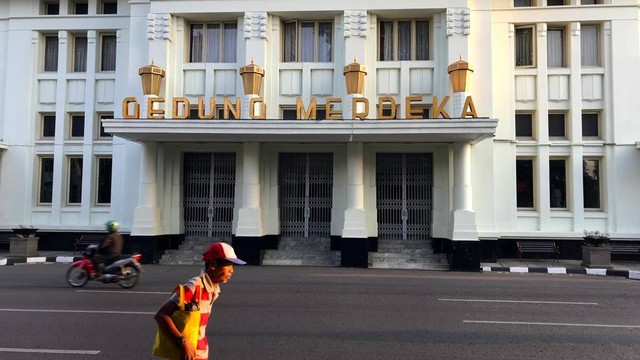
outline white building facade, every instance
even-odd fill
[[[276,249],[280,238],[331,238],[331,249],[341,251],[343,266],[367,267],[367,256],[380,242],[425,241],[437,252],[448,253],[451,269],[478,270],[480,261],[515,255],[515,240],[556,240],[565,258],[578,257],[584,231],[601,230],[617,241],[640,241],[640,121],[634,107],[640,92],[640,28],[638,0],[350,1],[313,3],[282,1],[2,0],[0,9],[0,102],[0,231],[23,225],[39,228],[41,249],[67,249],[78,234],[100,231],[109,218],[121,221],[129,249],[142,251],[147,261],[157,260],[163,250],[193,236],[231,240],[241,256],[258,265],[264,249]],[[447,69],[462,59],[473,67],[466,89],[454,92]],[[151,64],[164,73],[156,96],[143,91],[138,70]],[[248,91],[240,75],[246,65],[264,70],[261,87]],[[350,66],[366,74],[359,90],[348,91],[344,77]]]

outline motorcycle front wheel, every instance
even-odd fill
[[[139,271],[136,267],[131,265],[124,266],[124,272],[121,276],[121,280],[117,284],[123,288],[128,289],[132,288],[138,284],[139,280]]]
[[[73,265],[67,270],[66,277],[67,282],[70,286],[75,287],[80,287],[85,286],[89,279],[89,275],[86,269],[82,268],[77,265]]]

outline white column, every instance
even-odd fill
[[[239,211],[238,216],[238,223],[236,231],[236,236],[249,237],[259,237],[263,235],[262,217],[260,183],[260,143],[250,142],[243,143],[243,163],[242,206]]]
[[[157,143],[153,142],[146,142],[142,144],[142,154],[140,168],[140,179],[139,198],[138,205],[134,211],[134,219],[131,233],[134,235],[157,235],[161,234],[161,212],[158,206],[157,173],[157,153],[158,155]]]
[[[452,102],[453,112],[449,115],[453,118],[461,118],[461,116],[465,101],[468,94],[467,92],[457,92],[453,94],[453,104]]]
[[[363,143],[347,143],[347,208],[345,211],[345,219],[342,238],[366,238],[366,221],[364,206],[364,174]]]
[[[453,204],[451,234],[451,240],[478,240],[476,225],[475,213],[472,207],[471,165],[471,147],[469,143],[465,142],[456,142],[454,145],[454,173]]]

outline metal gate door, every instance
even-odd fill
[[[235,153],[184,153],[184,201],[185,237],[215,237],[231,240],[232,226],[235,192],[235,176],[236,170]]]
[[[376,159],[376,182],[378,235],[379,239],[428,240],[431,236],[432,184],[432,155],[421,153],[378,153]]]
[[[285,237],[330,237],[333,177],[333,159],[331,153],[281,153],[279,159],[279,203],[280,213],[281,235]]]

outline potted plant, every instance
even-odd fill
[[[598,229],[594,231],[586,231],[584,232],[582,249],[583,257],[582,265],[586,267],[609,268],[611,267],[611,251],[609,247],[610,238],[607,234],[599,231]]]
[[[16,228],[11,228],[15,236],[10,238],[10,255],[17,256],[37,256],[38,240],[39,238],[35,236],[38,230],[38,229],[31,226],[20,225]]]

